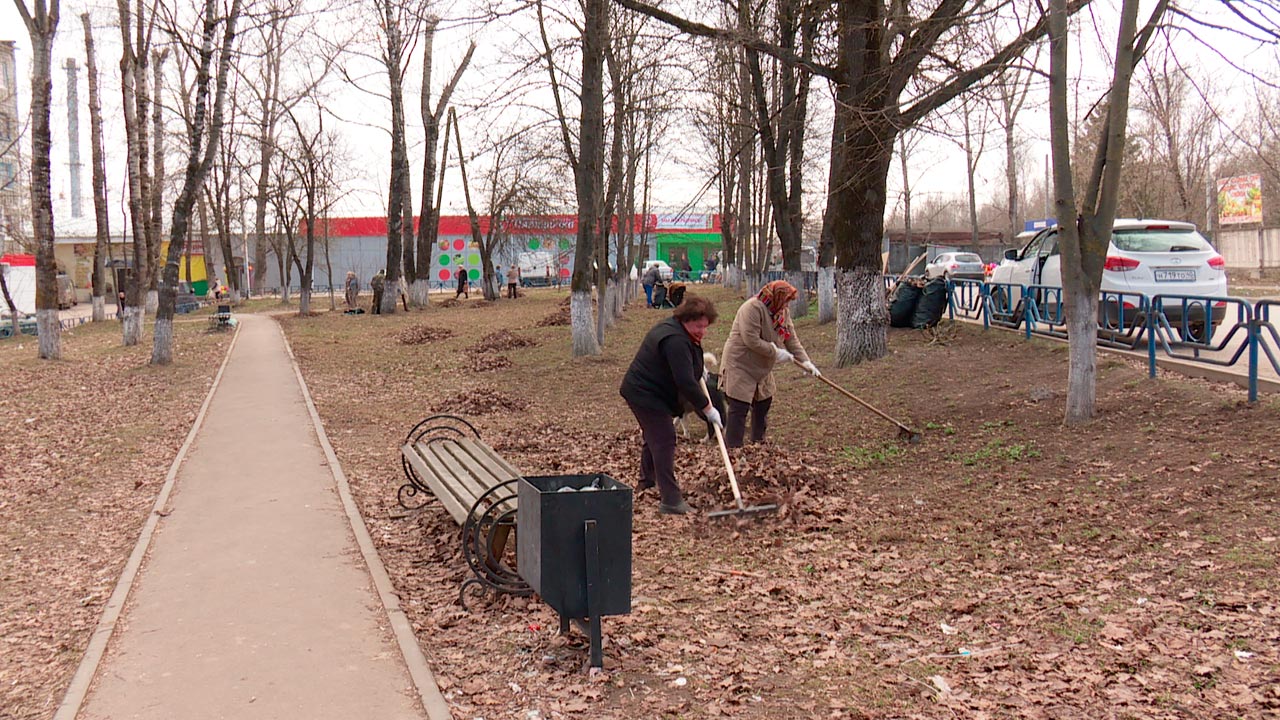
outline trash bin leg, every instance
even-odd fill
[[[595,520],[588,520],[584,522],[585,544],[586,590],[590,640],[590,665],[594,668],[601,668],[603,663],[601,619],[598,606],[599,580],[600,570],[597,524]]]

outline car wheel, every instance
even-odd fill
[[[1179,325],[1176,329],[1181,340],[1185,342],[1196,343],[1206,343],[1208,338],[1212,336],[1212,332],[1206,332],[1206,325],[1202,322],[1189,322],[1185,326]]]

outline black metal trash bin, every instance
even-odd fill
[[[562,632],[567,630],[570,620],[588,619],[591,639],[591,665],[601,667],[600,618],[605,615],[628,614],[631,608],[632,530],[632,489],[603,474],[580,475],[523,477],[519,482],[517,520],[517,565],[519,574],[548,605],[560,615]]]

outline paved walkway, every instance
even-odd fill
[[[232,354],[191,450],[177,476],[169,515],[159,522],[150,553],[78,717],[83,719],[260,718],[427,718],[343,507],[278,325],[266,316],[240,316],[241,327]]]

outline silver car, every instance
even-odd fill
[[[925,278],[930,279],[940,277],[947,279],[954,279],[983,280],[985,276],[985,264],[980,256],[971,252],[949,252],[938,255],[925,269]]]

